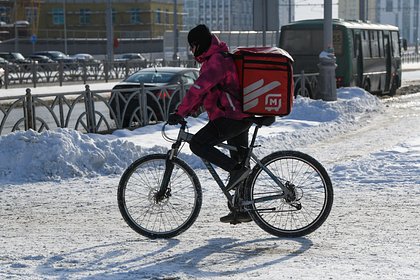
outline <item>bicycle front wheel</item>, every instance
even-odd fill
[[[202,192],[200,183],[194,171],[183,161],[177,158],[173,159],[174,168],[168,186],[168,190],[164,198],[157,201],[156,194],[159,190],[166,166],[165,164],[167,156],[166,154],[155,154],[142,157],[129,166],[122,176],[118,188],[118,205],[121,213],[124,219],[130,227],[140,234],[150,238],[170,238],[179,235],[190,227],[195,221],[200,211],[202,202]]]
[[[314,231],[321,226],[328,216],[331,210],[333,201],[333,190],[331,181],[325,169],[318,161],[306,154],[295,151],[280,151],[269,155],[261,160],[262,165],[270,170],[273,175],[289,190],[286,195],[280,187],[268,174],[261,166],[256,165],[250,175],[245,192],[246,198],[251,202],[249,212],[254,221],[264,230],[273,235],[281,237],[297,237],[306,235]]]

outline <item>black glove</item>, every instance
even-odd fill
[[[171,113],[168,118],[167,122],[169,125],[173,125],[180,124],[182,122],[184,122],[184,118],[178,114],[176,113]]]

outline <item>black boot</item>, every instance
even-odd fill
[[[220,221],[223,223],[229,223],[234,224],[250,222],[252,221],[252,219],[249,214],[248,212],[230,212],[229,214],[220,218]]]

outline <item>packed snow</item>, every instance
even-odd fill
[[[203,206],[199,217],[193,226],[178,237],[167,240],[151,240],[137,234],[126,225],[119,212],[116,199],[116,191],[120,176],[130,163],[143,155],[168,151],[171,144],[161,137],[162,124],[140,128],[133,131],[119,130],[110,135],[82,134],[74,130],[61,129],[39,133],[32,131],[15,132],[0,137],[0,279],[420,279],[420,93],[383,99],[378,98],[358,88],[338,89],[338,101],[328,102],[298,97],[289,116],[278,118],[274,125],[260,129],[258,154],[262,156],[278,150],[291,149],[303,151],[318,159],[326,168],[332,179],[335,193],[333,209],[325,224],[309,236],[293,239],[284,239],[271,236],[252,223],[233,225],[219,223],[219,217],[227,213],[226,200],[198,158],[191,154],[187,144],[183,148],[181,157],[190,164],[199,176],[203,190]],[[208,121],[205,113],[196,118],[188,118],[190,132],[195,132]],[[176,126],[167,126],[168,133],[174,137],[177,132]]]

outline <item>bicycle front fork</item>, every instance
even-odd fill
[[[171,189],[169,184],[172,173],[174,168],[174,164],[172,160],[173,156],[173,150],[169,150],[167,155],[165,163],[165,170],[161,184],[159,190],[155,195],[155,199],[156,203],[158,203],[164,199],[170,197],[171,193]]]

